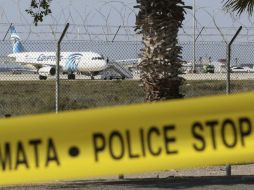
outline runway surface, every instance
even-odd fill
[[[181,76],[187,80],[225,80],[228,78],[227,77],[226,73],[209,73],[205,74],[185,74]],[[35,81],[39,80],[38,75],[39,74],[12,74],[0,73],[0,81]],[[254,80],[254,73],[231,73],[231,80]],[[76,80],[88,80],[92,79],[88,76],[82,75],[76,75]],[[60,75],[60,79],[66,79],[67,81],[67,75]],[[49,79],[47,80],[55,80],[55,76],[51,76],[47,78]],[[101,79],[100,75],[96,76],[95,77],[96,80]],[[134,78],[132,79],[127,79],[130,80],[139,80],[139,78]]]
[[[225,73],[204,73],[200,74],[187,74],[181,75],[187,80],[226,80],[227,78],[227,74]],[[230,76],[231,80],[254,80],[254,73],[231,73]]]
[[[0,81],[39,81],[39,75],[37,74],[0,74]],[[90,80],[90,78],[89,76],[81,75],[76,75],[76,80]],[[55,80],[56,78],[56,76],[49,76],[47,80]],[[67,75],[60,75],[60,79],[66,79],[67,81]],[[100,76],[96,76],[95,79],[100,79]]]

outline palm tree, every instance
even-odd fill
[[[253,12],[254,2],[254,0],[223,0],[224,4],[224,9],[231,12],[236,12],[237,15],[241,15],[244,11],[248,11],[246,12],[251,16]]]
[[[181,28],[185,13],[185,8],[187,8],[182,0],[137,0],[137,6],[134,8],[139,8],[139,12],[137,16],[136,25],[136,29],[143,37],[144,48],[141,51],[141,62],[139,66],[141,73],[141,80],[143,83],[146,96],[146,101],[154,101],[178,98],[182,98],[183,96],[180,91],[180,88],[183,83],[184,79],[179,76],[182,60],[181,54],[182,48],[179,46],[177,37],[179,29]]]

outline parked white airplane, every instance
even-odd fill
[[[89,75],[93,79],[95,75],[96,75],[103,70],[107,68],[107,62],[102,55],[94,52],[61,52],[60,61],[60,65],[61,71],[68,74],[68,79],[75,79],[75,73],[80,72],[83,74]],[[25,65],[32,65],[37,68],[40,80],[46,80],[49,75],[53,76],[56,72],[55,66],[56,68],[56,52],[27,52],[21,42],[20,38],[17,34],[13,25],[10,29],[11,33],[11,40],[13,40],[13,53],[7,56],[14,58],[17,63]]]

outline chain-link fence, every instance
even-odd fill
[[[188,42],[181,44],[183,48],[183,59],[186,61],[183,65],[183,69],[185,74],[183,75],[186,80],[185,93],[186,97],[209,95],[222,94],[226,94],[227,67],[227,44],[224,42],[200,42],[196,43],[196,58],[194,63],[193,58],[193,43]],[[239,43],[236,43],[232,45],[230,65],[230,88],[232,93],[250,91],[254,90],[252,82],[254,78],[254,70],[252,61],[254,54],[253,47],[254,43],[248,43],[243,42]],[[195,73],[193,73],[193,68],[195,68]]]
[[[63,41],[61,45],[60,76],[60,94],[59,109],[60,111],[73,109],[90,108],[102,106],[108,106],[125,104],[144,102],[144,94],[138,80],[133,80],[134,72],[130,71],[136,68],[137,58],[141,43],[139,42],[120,42],[90,41],[75,41]],[[55,68],[56,60],[56,41],[50,41],[34,40],[22,42],[18,39],[14,39],[14,44],[8,41],[0,42],[1,49],[0,82],[1,87],[0,90],[1,96],[0,100],[1,110],[1,115],[9,114],[14,115],[49,112],[55,112],[56,84]]]
[[[143,46],[141,41],[117,41],[113,42],[105,41],[82,41],[68,40],[62,42],[61,46],[60,75],[60,92],[59,111],[67,110],[137,103],[144,102],[144,94],[137,67],[140,50]],[[4,41],[0,42],[1,51],[0,56],[0,115],[10,114],[15,115],[51,112],[55,112],[55,97],[56,81],[55,70],[57,41],[32,40],[23,42],[13,35],[12,39],[13,43],[9,41]],[[182,75],[186,80],[185,85],[181,88],[186,98],[197,96],[221,94],[226,94],[226,44],[222,42],[200,42],[196,43],[196,59],[194,63],[193,58],[193,44],[189,42],[181,43],[183,50],[183,61]],[[231,69],[231,86],[232,92],[250,91],[254,89],[254,73],[252,60],[254,55],[253,48],[254,43],[237,43],[232,46]],[[193,66],[196,70],[193,74]]]

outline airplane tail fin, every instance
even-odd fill
[[[13,53],[20,53],[25,51],[25,50],[21,42],[21,39],[18,35],[14,26],[11,26],[10,29],[11,36],[11,40],[13,40]]]

